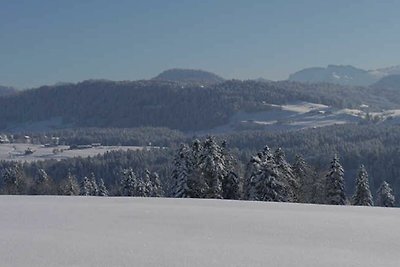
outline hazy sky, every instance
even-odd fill
[[[132,80],[152,77],[163,70],[174,67],[210,70],[226,78],[255,78],[286,79],[290,73],[306,67],[333,64],[348,64],[367,69],[400,64],[400,0],[314,0],[276,0],[243,1],[227,0],[144,0],[140,1],[128,0],[0,0],[0,84],[21,87],[31,87],[63,81],[78,81],[93,78],[102,78],[116,80]]]

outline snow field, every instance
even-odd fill
[[[0,266],[196,266],[275,266],[290,267],[361,266],[366,267],[371,266],[400,267],[400,255],[398,251],[400,243],[400,233],[398,226],[400,215],[400,209],[380,208],[352,207],[240,201],[148,198],[123,198],[39,196],[0,196],[1,219],[0,224]]]

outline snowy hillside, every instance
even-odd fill
[[[54,197],[0,196],[0,206],[2,217],[0,224],[0,266],[196,266],[247,266],[318,267],[339,266],[366,267],[373,266],[398,267],[400,262],[398,250],[400,243],[400,233],[397,229],[400,214],[400,210],[386,208],[345,207],[235,201],[209,200],[81,197]]]

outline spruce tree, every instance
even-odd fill
[[[175,158],[174,163],[174,168],[172,172],[172,179],[174,182],[173,193],[173,197],[178,198],[183,198],[192,197],[190,193],[189,184],[189,167],[190,169],[189,160],[189,149],[185,144],[181,144],[180,148]]]
[[[368,174],[364,166],[365,165],[361,165],[359,169],[358,175],[356,179],[356,189],[352,199],[352,204],[358,206],[373,206],[373,202],[372,195],[370,191],[369,186]]]
[[[189,193],[190,197],[195,198],[204,198],[208,197],[208,192],[209,194],[210,188],[208,182],[203,172],[202,162],[204,154],[204,145],[199,139],[195,139],[192,143],[189,149],[188,158],[188,183]]]
[[[223,198],[226,199],[240,199],[239,184],[239,177],[232,171],[230,171],[223,180],[222,182]]]
[[[91,189],[92,189],[90,193],[90,195],[94,196],[98,196],[99,194],[99,190],[96,180],[95,174],[92,172],[89,179],[91,184]]]
[[[298,197],[299,202],[306,203],[323,203],[324,198],[323,193],[323,185],[316,172],[313,167],[310,166],[301,155],[296,155],[295,163],[293,165],[293,170],[294,174],[299,180],[299,193]]]
[[[383,181],[381,185],[377,191],[376,196],[376,204],[377,206],[386,207],[394,207],[395,205],[395,199],[392,188],[390,186],[386,181]]]
[[[72,175],[70,171],[69,170],[66,179],[62,182],[61,187],[61,194],[70,196],[79,195],[80,191],[79,184],[75,176]]]
[[[101,196],[108,196],[109,194],[109,193],[104,183],[103,179],[100,179],[98,187],[98,195]]]
[[[345,205],[346,201],[344,181],[344,172],[343,168],[340,163],[337,155],[335,155],[331,163],[331,167],[326,177],[326,187],[325,185],[326,193],[326,203],[332,205]]]
[[[298,177],[295,175],[291,165],[286,161],[285,155],[282,149],[278,148],[275,152],[273,156],[279,175],[278,177],[281,183],[285,185],[286,191],[287,189],[288,200],[292,202],[298,202],[299,200],[299,189],[300,185],[299,184]]]
[[[158,173],[154,172],[153,172],[150,177],[151,182],[151,186],[150,195],[152,197],[160,197],[164,196],[164,192],[162,186]]]
[[[227,175],[225,163],[225,159],[222,152],[222,148],[216,143],[213,137],[209,137],[205,140],[203,148],[200,165],[202,170],[202,174],[207,184],[209,189],[206,195],[207,198],[223,198],[222,186],[222,182],[225,176]]]
[[[135,196],[137,192],[137,177],[133,170],[130,168],[128,169],[127,169],[122,172],[122,176],[120,184],[120,192],[122,196]]]
[[[93,191],[93,189],[92,184],[89,178],[85,176],[82,181],[81,185],[80,194],[84,196],[91,196]]]
[[[21,194],[23,193],[24,185],[22,170],[21,166],[19,164],[15,164],[5,169],[2,176],[3,180],[3,190],[5,194],[13,195],[17,194]]]
[[[41,195],[50,194],[52,190],[51,189],[51,181],[48,175],[45,170],[41,168],[37,168],[36,172],[36,176],[35,174],[33,183],[34,181],[32,188],[32,193],[35,195]]]
[[[265,146],[264,149],[251,159],[248,169],[251,173],[247,175],[246,190],[245,197],[250,200],[267,201],[287,202],[290,198],[288,192],[287,185],[283,181],[282,175],[268,146]]]

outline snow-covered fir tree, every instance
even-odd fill
[[[344,181],[344,172],[343,168],[340,163],[337,155],[335,155],[331,163],[331,167],[326,177],[326,183],[325,187],[326,193],[326,203],[333,205],[345,205],[346,201]]]
[[[316,172],[315,169],[308,164],[301,155],[296,155],[295,163],[293,165],[293,171],[295,175],[299,180],[299,191],[298,198],[299,202],[306,203],[323,203],[324,199],[323,191],[324,193],[323,185]]]
[[[244,199],[251,200],[257,200],[257,196],[256,187],[258,175],[261,170],[264,157],[262,153],[261,152],[256,155],[251,157],[251,158],[248,164],[247,163],[245,178],[243,186]]]
[[[150,177],[151,184],[150,195],[152,197],[160,197],[164,196],[164,192],[162,186],[158,173],[154,172],[153,172]]]
[[[190,158],[189,151],[189,147],[182,143],[174,160],[174,167],[172,173],[172,179],[174,182],[173,193],[173,197],[180,198],[184,198],[191,197],[189,187],[189,175],[190,169],[189,156]]]
[[[256,156],[252,157],[249,168],[248,168],[251,172],[247,177],[247,191],[246,196],[248,200],[270,201],[285,202],[291,199],[288,193],[287,185],[284,183],[276,163],[274,157],[270,151],[269,147],[265,145],[265,148],[260,152]]]
[[[93,187],[91,182],[89,178],[85,176],[82,181],[81,185],[81,189],[80,194],[84,196],[91,196],[93,191]]]
[[[222,149],[216,142],[213,137],[208,137],[204,143],[202,152],[200,165],[204,179],[208,185],[209,189],[206,195],[207,198],[223,198],[222,186],[222,182],[224,178],[227,174],[225,163],[225,159],[223,154]]]
[[[294,173],[292,167],[287,161],[285,157],[285,155],[282,149],[280,148],[279,148],[275,150],[274,155],[273,155],[276,166],[279,173],[279,177],[278,177],[281,183],[284,184],[287,191],[287,193],[289,201],[294,202],[298,202],[299,200],[299,187],[300,187],[299,183],[298,178]]]
[[[9,195],[19,194],[23,193],[24,182],[23,178],[22,169],[20,165],[19,164],[15,164],[5,169],[2,176],[3,180],[3,190],[5,194],[11,194]]]
[[[125,170],[122,172],[122,176],[120,184],[120,192],[122,196],[135,196],[136,194],[137,188],[137,179],[138,179],[134,171],[130,168],[130,169]]]
[[[376,193],[376,204],[377,206],[386,207],[394,207],[395,205],[395,199],[392,188],[390,186],[386,181],[383,181]]]
[[[223,180],[222,183],[223,198],[226,199],[240,199],[239,180],[239,176],[238,178],[237,174],[232,171],[230,171]]]
[[[371,192],[369,186],[368,174],[364,166],[365,165],[361,165],[359,169],[358,174],[356,180],[356,187],[355,192],[352,198],[352,204],[358,206],[373,206],[373,200]]]
[[[94,196],[98,196],[99,194],[99,190],[96,180],[95,174],[92,172],[89,179],[91,184],[92,190],[90,193],[90,195]]]
[[[69,171],[66,178],[62,184],[61,185],[61,194],[66,195],[74,196],[75,195],[79,195],[80,191],[79,183],[78,182],[75,176],[72,175],[70,171]]]
[[[204,153],[204,145],[199,139],[195,139],[192,143],[189,149],[188,165],[189,175],[188,183],[189,193],[190,197],[195,198],[207,198],[209,193],[210,189],[208,182],[203,174],[203,170],[202,161]]]
[[[35,195],[39,195],[50,194],[51,192],[51,182],[49,177],[45,170],[41,168],[38,168],[34,177],[34,179],[32,189],[32,193]]]
[[[109,193],[104,183],[103,179],[101,179],[99,180],[98,191],[98,196],[108,196],[109,194]]]
[[[136,180],[135,189],[135,195],[138,196],[142,197],[146,197],[150,196],[151,183],[150,178],[150,171],[146,169],[143,175]]]

